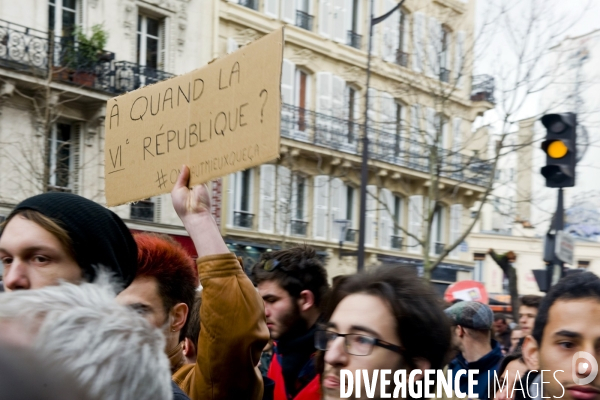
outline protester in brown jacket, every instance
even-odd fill
[[[201,328],[197,349],[197,360],[195,364],[186,364],[173,374],[173,379],[188,395],[192,400],[261,400],[263,392],[263,382],[257,366],[263,349],[269,338],[269,333],[266,325],[263,302],[235,256],[227,247],[210,212],[210,195],[206,185],[201,185],[188,189],[190,169],[183,165],[182,171],[172,191],[173,205],[195,245],[199,257],[197,261],[200,282],[203,287],[203,298],[200,312]]]

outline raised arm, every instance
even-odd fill
[[[241,267],[236,257],[228,249],[210,212],[210,195],[207,187],[203,185],[188,189],[189,169],[184,166],[172,193],[173,205],[195,245],[199,256],[197,263],[201,283],[203,287],[203,298],[200,313],[201,327],[197,350],[198,354],[196,364],[192,366],[186,366],[175,374],[174,379],[192,400],[261,400],[263,391],[262,377],[257,367],[262,350],[268,340],[269,335],[265,320],[263,301]]]

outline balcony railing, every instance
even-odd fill
[[[362,134],[363,125],[351,120],[344,119],[341,111],[335,116],[319,113],[290,105],[285,103],[282,108],[281,133],[283,137],[315,144],[319,146],[360,156],[362,150],[359,139]],[[369,158],[390,163],[426,173],[430,172],[430,156],[433,146],[398,135],[396,132],[408,132],[408,127],[394,126],[385,130],[368,127],[369,145]],[[491,164],[474,156],[468,156],[464,154],[444,149],[436,149],[441,176],[467,183],[483,186],[489,183],[491,172]]]
[[[404,52],[400,50],[397,50],[396,55],[396,63],[401,66],[406,67],[408,67],[408,63],[409,57],[408,53]]]
[[[344,241],[347,242],[349,242],[356,243],[357,241],[358,230],[356,229],[347,229]]]
[[[239,3],[239,4],[243,6],[254,10],[258,10],[258,0],[240,0]]]
[[[234,214],[234,226],[239,227],[246,228],[250,229],[253,228],[253,224],[254,214],[248,212],[242,211],[235,211]]]
[[[471,93],[471,101],[487,101],[495,105],[495,100],[494,95],[495,85],[494,78],[489,75],[477,75],[473,77]]]
[[[433,250],[435,255],[439,255],[443,252],[445,244],[440,242],[436,242],[435,241]]]
[[[312,31],[313,23],[313,16],[305,12],[298,10],[296,12],[296,24],[297,26],[309,31]]]
[[[145,200],[143,201],[138,201],[137,203],[131,204],[130,209],[130,218],[132,219],[153,222],[154,220],[155,203],[151,201]]]
[[[47,76],[51,67],[53,80],[98,90],[113,94],[118,94],[169,78],[175,75],[166,72],[124,61],[114,61],[115,54],[101,49],[94,49],[69,37],[55,37],[53,46],[50,46],[49,33],[0,20],[0,66],[40,76]],[[55,49],[50,58],[50,48]]]
[[[440,81],[447,83],[450,81],[450,70],[442,67],[441,69],[440,67],[439,77]]]
[[[299,220],[291,220],[291,233],[292,235],[301,236],[306,236],[307,234],[307,230],[308,222]]]
[[[391,236],[391,243],[390,245],[392,249],[398,249],[398,250],[402,249],[403,239],[403,237],[401,236],[397,236],[393,235],[395,236]]]
[[[357,49],[361,49],[362,40],[362,36],[353,31],[348,31],[348,35],[347,42],[348,45]]]

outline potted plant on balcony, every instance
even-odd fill
[[[75,27],[72,36],[61,38],[61,47],[59,67],[55,67],[55,79],[72,82],[79,85],[88,86],[93,87],[96,77],[96,68],[99,62],[112,60],[113,53],[103,51],[108,39],[108,33],[100,23],[91,27],[91,35],[88,37],[80,26]]]

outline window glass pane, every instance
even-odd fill
[[[62,0],[63,8],[67,8],[73,10],[77,9],[76,8],[76,0]]]
[[[63,8],[62,15],[62,33],[61,33],[63,37],[68,37],[73,35],[73,31],[75,27],[76,16],[75,12]]]
[[[138,14],[138,32],[141,32],[142,30],[142,22],[143,16]]]
[[[251,194],[250,182],[251,176],[250,177],[251,170],[246,170],[241,173],[242,182],[241,185],[242,189],[241,198],[241,210],[239,211],[243,211],[250,212],[249,205],[249,201]]]
[[[156,69],[158,68],[158,40],[150,37],[146,37],[146,58],[145,56],[146,61],[145,66]]]
[[[147,21],[147,34],[153,36],[158,37],[159,33],[160,20],[159,22],[159,20],[146,17]]]
[[[51,0],[49,4],[49,26],[48,30],[54,30],[55,28],[55,16],[56,8],[54,4],[54,0]]]
[[[354,188],[351,187],[347,187],[347,206],[346,219],[351,221],[353,218],[353,212],[354,192]]]
[[[54,155],[55,156],[53,165],[50,165],[50,171],[55,177],[54,185],[60,187],[69,187],[70,159],[70,154],[71,150],[70,146],[71,134],[71,126],[67,124],[57,124],[56,133],[56,137],[53,139],[55,143],[51,143],[51,149],[55,152]]]
[[[136,58],[137,62],[141,64],[142,60],[141,47],[141,35],[138,31],[137,40],[137,54]]]
[[[304,208],[305,186],[305,178],[301,177],[296,178],[298,182],[297,189],[297,195],[296,202],[297,206],[296,213],[296,220],[304,220]]]

